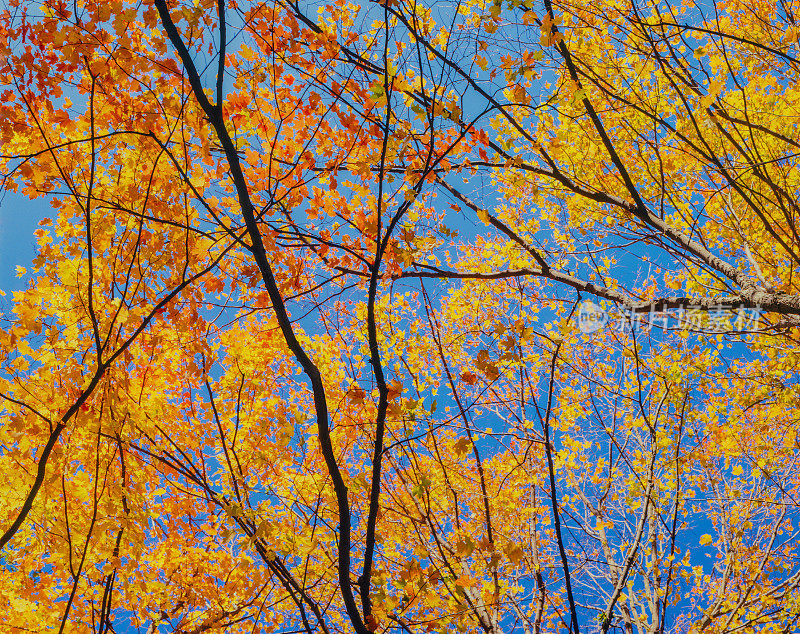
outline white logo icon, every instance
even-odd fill
[[[601,307],[588,300],[580,304],[577,315],[578,325],[580,331],[585,334],[590,334],[596,332],[608,323],[609,319],[608,313]]]

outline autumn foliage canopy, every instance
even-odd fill
[[[800,467],[797,456],[800,413],[800,66],[798,0],[563,0],[382,0],[375,2],[269,0],[7,0],[0,14],[0,169],[3,190],[51,210],[36,229],[37,254],[0,301],[0,632],[309,633],[794,632],[800,628]]]

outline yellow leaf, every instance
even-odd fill
[[[510,544],[505,547],[505,552],[511,562],[516,565],[521,561],[523,554],[523,550],[518,545],[514,544]]]
[[[461,557],[469,557],[475,549],[475,544],[469,536],[465,536],[456,543],[455,546],[457,554]]]
[[[712,541],[712,536],[709,534],[705,534],[700,538],[699,543],[702,545],[707,545],[711,543]]]
[[[456,585],[462,588],[469,588],[474,586],[478,584],[478,581],[465,575],[462,575],[455,580]]]

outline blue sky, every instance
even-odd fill
[[[48,214],[50,208],[46,199],[32,201],[26,197],[12,192],[5,191],[0,194],[0,288],[7,293],[21,288],[23,280],[16,277],[16,266],[28,267],[35,255],[36,240],[33,234],[40,219]],[[8,298],[0,303],[4,311],[8,306]]]

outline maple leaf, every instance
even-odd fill
[[[453,449],[458,457],[467,454],[473,443],[466,437],[459,438],[454,444]]]
[[[401,396],[403,391],[403,387],[402,382],[398,380],[395,380],[388,384],[387,389],[387,398],[391,401],[396,399]]]

